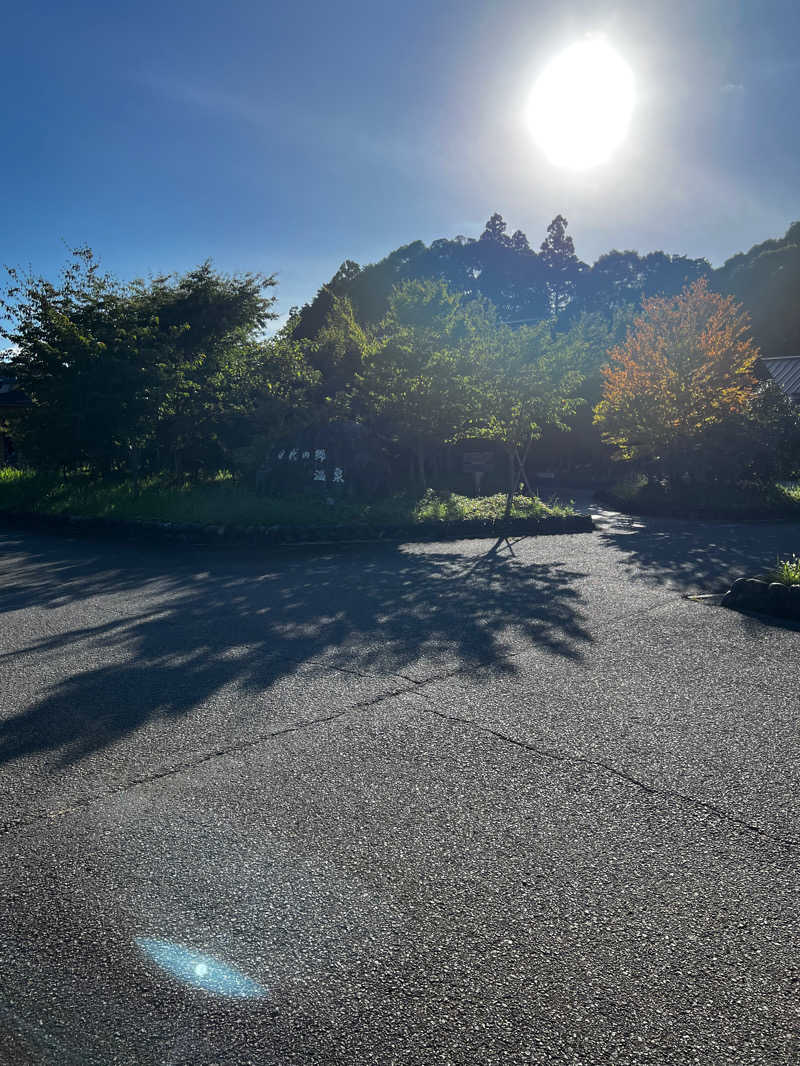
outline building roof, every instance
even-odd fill
[[[761,362],[765,367],[772,378],[786,395],[793,399],[800,399],[800,356],[766,358],[762,357]]]

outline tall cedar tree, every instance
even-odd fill
[[[559,213],[548,226],[546,238],[540,248],[540,255],[547,272],[547,287],[550,299],[551,314],[555,317],[565,310],[573,296],[578,278],[583,266],[576,255],[573,239],[566,232],[568,223],[566,218]]]

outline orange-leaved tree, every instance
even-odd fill
[[[624,342],[610,351],[610,365],[604,369],[603,397],[595,409],[595,421],[601,427],[603,441],[616,447],[618,458],[661,462],[672,478],[702,465],[702,442],[708,431],[738,417],[746,408],[756,382],[751,372],[759,352],[749,335],[749,317],[734,299],[711,292],[704,277],[688,286],[676,297],[646,299]]]

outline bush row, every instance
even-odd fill
[[[435,541],[457,539],[592,532],[593,524],[589,516],[577,515],[536,518],[474,519],[423,522],[406,525],[384,525],[350,524],[306,526],[282,525],[251,525],[217,524],[207,525],[149,520],[126,520],[109,518],[0,511],[0,521],[7,525],[35,529],[88,533],[132,540],[181,543],[195,545],[281,545],[311,543],[394,540]]]
[[[771,509],[769,505],[735,506],[728,507],[711,505],[704,507],[688,504],[682,504],[680,500],[643,495],[632,498],[624,498],[607,491],[595,493],[595,500],[603,507],[629,514],[701,521],[724,521],[797,522],[800,518],[800,508],[794,509],[789,502],[785,511]]]

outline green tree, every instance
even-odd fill
[[[754,339],[767,357],[800,355],[800,251],[800,222],[795,222],[787,231],[784,237],[763,242],[755,246],[747,253],[734,256],[714,273],[713,282],[717,290],[735,297],[750,314]]]
[[[481,241],[493,242],[500,245],[507,246],[511,246],[512,241],[508,236],[506,232],[507,228],[507,224],[499,213],[495,211],[489,219],[480,238]]]
[[[543,260],[532,251],[525,234],[518,230],[509,238],[506,234],[506,223],[496,212],[487,222],[481,238],[462,249],[462,257],[467,259],[475,293],[493,304],[501,320],[517,323],[545,319],[548,314],[548,295],[545,278],[546,273]]]
[[[613,250],[599,257],[592,267],[580,272],[574,295],[569,307],[569,317],[585,312],[613,315],[628,308],[640,306],[642,298],[648,296],[675,296],[688,284],[711,273],[710,264],[704,259],[689,259],[683,256],[654,252],[641,256],[638,252]]]
[[[368,343],[366,334],[356,319],[350,297],[333,290],[327,312],[314,338],[306,342],[304,348],[309,365],[319,372],[317,393],[321,403],[332,402],[338,406],[347,405],[347,398],[361,369]]]
[[[230,276],[214,271],[208,261],[187,274],[159,279],[149,284],[137,282],[131,286],[132,297],[158,325],[155,350],[157,376],[160,380],[158,411],[154,437],[161,461],[169,455],[176,476],[187,470],[194,472],[226,464],[225,430],[234,416],[238,418],[251,409],[261,385],[262,348],[256,343],[268,321],[276,317],[271,309],[274,299],[264,293],[275,284],[274,278],[253,274]]]
[[[124,284],[101,271],[90,249],[76,249],[57,284],[12,270],[2,307],[11,324],[3,333],[14,347],[13,368],[21,387],[33,401],[24,418],[23,443],[27,456],[44,465],[70,467],[85,465],[102,472],[130,465],[137,470],[144,459],[158,468],[169,464],[176,473],[224,462],[226,429],[232,416],[252,406],[263,356],[255,341],[273,314],[267,290],[275,284],[274,278],[248,274],[237,278],[219,274],[207,263],[186,274]]]
[[[461,435],[497,441],[507,455],[509,479],[507,494],[506,515],[510,513],[514,494],[521,481],[533,496],[527,477],[527,463],[546,426],[568,431],[568,420],[582,404],[580,366],[586,359],[583,340],[567,333],[554,333],[546,323],[515,329],[490,323],[479,339],[474,394],[480,401],[474,405],[473,419]]]
[[[124,459],[146,434],[147,390],[153,383],[143,362],[136,359],[140,347],[151,347],[154,324],[134,311],[121,284],[100,270],[89,249],[77,249],[62,272],[59,285],[12,270],[2,306],[11,325],[3,334],[14,345],[11,365],[20,386],[33,403],[24,413],[21,425],[22,446],[27,457],[41,465],[71,467],[86,463],[105,470]]]
[[[442,443],[479,438],[496,441],[505,449],[509,465],[509,510],[515,486],[527,481],[526,464],[545,426],[568,430],[567,418],[580,407],[581,366],[587,362],[588,331],[554,332],[547,323],[515,329],[499,321],[495,309],[486,301],[464,299],[441,282],[414,282],[398,287],[368,357],[362,382],[362,400],[365,416],[379,432],[390,433],[413,450],[420,487],[427,486],[427,458]]]
[[[560,427],[546,424],[535,447],[543,469],[569,468],[574,469],[580,467],[600,475],[605,474],[609,463],[609,450],[603,442],[599,426],[594,423],[593,409],[602,398],[604,385],[603,369],[608,366],[610,349],[623,341],[634,317],[634,311],[631,305],[623,305],[618,311],[604,313],[585,313],[573,318],[572,307],[568,316],[562,316],[558,323],[557,332],[566,335],[567,357],[570,365],[582,378],[580,392],[584,402],[564,417],[570,433],[566,436]]]
[[[428,476],[427,461],[431,449],[446,441],[457,439],[471,419],[476,399],[476,378],[474,372],[476,307],[464,306],[462,297],[450,291],[443,282],[415,281],[398,286],[391,298],[388,313],[379,328],[364,365],[357,402],[359,416],[381,435],[391,437],[411,450],[415,458],[417,479],[421,488],[427,487]]]
[[[540,249],[540,256],[546,272],[551,314],[556,317],[566,309],[575,292],[578,279],[583,267],[576,254],[573,239],[566,232],[568,223],[565,217],[559,214],[552,220],[547,229],[547,236]]]
[[[250,376],[252,395],[247,409],[231,416],[231,437],[235,444],[232,453],[237,468],[252,473],[261,467],[273,444],[305,429],[319,417],[320,407],[316,393],[321,373],[310,366],[306,358],[306,346],[292,337],[296,322],[290,317],[289,321],[269,340],[259,342],[255,370]]]
[[[386,315],[392,291],[406,281],[421,280],[442,281],[452,290],[467,298],[488,299],[496,306],[500,317],[509,321],[537,321],[550,316],[549,301],[542,258],[532,250],[524,233],[518,229],[510,238],[506,232],[507,226],[501,215],[494,213],[487,222],[483,233],[478,240],[461,236],[435,240],[428,248],[420,240],[400,247],[379,262],[361,268],[347,260],[312,301],[301,309],[295,332],[296,339],[315,339],[331,309],[334,293],[350,298],[356,319],[365,330],[375,328]]]
[[[772,485],[781,478],[795,478],[800,471],[800,411],[772,381],[758,384],[749,395],[743,408],[724,420],[709,423],[699,437],[694,476],[731,484],[746,481]]]

